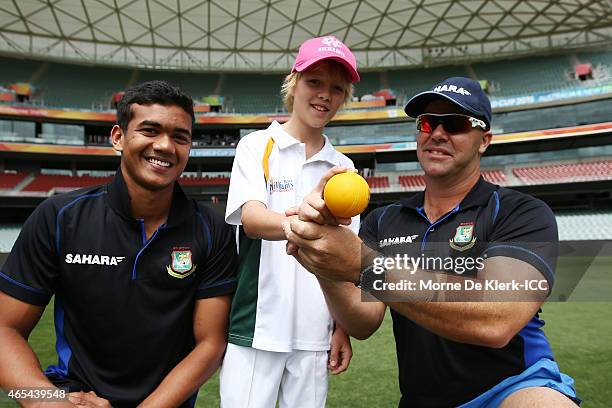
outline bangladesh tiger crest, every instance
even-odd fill
[[[173,277],[177,278],[182,279],[188,276],[193,273],[196,269],[196,265],[192,264],[192,253],[190,247],[174,247],[171,253],[171,259],[172,261],[170,266],[166,266],[168,274]]]
[[[450,248],[460,251],[464,251],[468,249],[473,247],[476,241],[476,237],[473,236],[474,228],[474,222],[468,223],[462,223],[457,227],[456,232],[453,238],[449,240]]]

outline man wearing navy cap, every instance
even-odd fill
[[[320,195],[313,194],[306,198],[309,208],[303,205],[283,227],[289,243],[286,250],[318,278],[333,316],[353,337],[368,338],[381,325],[387,305],[391,308],[398,360],[401,397],[400,407],[416,406],[507,407],[540,406],[571,407],[579,403],[571,378],[559,371],[539,318],[540,307],[553,285],[556,260],[557,227],[553,213],[545,203],[530,196],[486,182],[481,176],[480,159],[492,140],[490,103],[477,81],[455,76],[412,98],[404,109],[409,116],[416,118],[418,159],[425,174],[426,190],[372,211],[364,221],[358,237],[330,216]],[[321,189],[332,175],[343,169],[333,169],[320,182]],[[521,286],[520,282],[538,282],[534,287]]]

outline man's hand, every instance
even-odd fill
[[[288,242],[287,253],[293,256],[309,271],[319,278],[334,281],[357,283],[361,269],[362,249],[362,240],[348,228],[341,226],[320,225],[313,222],[300,221],[297,216],[293,216],[282,222],[283,228]]]
[[[74,392],[69,394],[69,401],[78,407],[103,408],[112,408],[108,400],[97,396],[94,391],[86,392],[81,391],[79,392]]]
[[[331,343],[331,349],[329,355],[329,360],[328,367],[332,375],[342,374],[348,367],[353,355],[350,338],[341,327],[337,325],[333,333]]]
[[[323,192],[326,184],[330,178],[337,174],[347,172],[347,168],[336,166],[329,170],[320,180],[316,187],[304,198],[302,203],[297,207],[293,207],[287,210],[285,215],[288,216],[298,215],[299,219],[303,221],[311,221],[321,225],[327,224],[336,226],[341,224],[348,225],[352,222],[350,218],[338,218],[332,215],[328,208],[327,208],[323,199]]]

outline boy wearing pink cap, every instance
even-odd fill
[[[281,225],[287,209],[300,205],[326,172],[334,166],[354,168],[352,161],[334,149],[322,131],[340,107],[351,99],[353,83],[359,80],[355,58],[349,48],[332,35],[308,40],[301,45],[291,73],[286,77],[281,90],[286,105],[292,116],[282,125],[275,121],[265,130],[257,131],[245,136],[238,145],[233,166],[226,210],[226,222],[238,226],[240,264],[238,285],[231,310],[228,346],[222,367],[220,380],[221,406],[225,408],[274,408],[278,401],[279,407],[325,407],[328,369],[335,375],[346,370],[352,355],[349,339],[341,328],[334,324],[317,280],[292,257],[287,255],[285,236]],[[354,217],[350,226],[354,231],[358,231],[359,217]]]

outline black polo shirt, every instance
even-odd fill
[[[552,212],[546,204],[528,195],[488,183],[481,178],[461,203],[434,223],[428,220],[423,208],[424,196],[422,192],[394,204],[374,210],[363,222],[360,235],[369,246],[386,255],[407,254],[414,257],[452,257],[505,256],[522,260],[529,263],[542,273],[552,287],[556,258],[555,246],[544,246],[540,243],[556,243],[558,239],[556,221]],[[398,362],[400,388],[402,395],[400,407],[451,407],[468,402],[508,377],[519,374],[541,358],[553,359],[549,344],[541,328],[544,323],[536,314],[531,320],[504,348],[497,349],[455,342],[441,337],[416,324],[391,309]],[[472,275],[476,270],[465,272]]]
[[[175,184],[171,208],[167,221],[147,240],[144,221],[131,218],[130,197],[120,170],[110,184],[81,190],[52,197],[44,201],[26,221],[14,246],[0,273],[0,290],[15,298],[34,305],[45,306],[55,293],[55,323],[58,358],[58,364],[49,367],[45,373],[57,384],[65,384],[74,389],[92,390],[115,406],[134,407],[154,390],[164,378],[194,347],[193,326],[193,313],[196,300],[234,293],[236,283],[237,257],[234,235],[230,227],[208,209],[187,198],[179,185]],[[191,407],[195,401],[193,397],[185,405]]]

